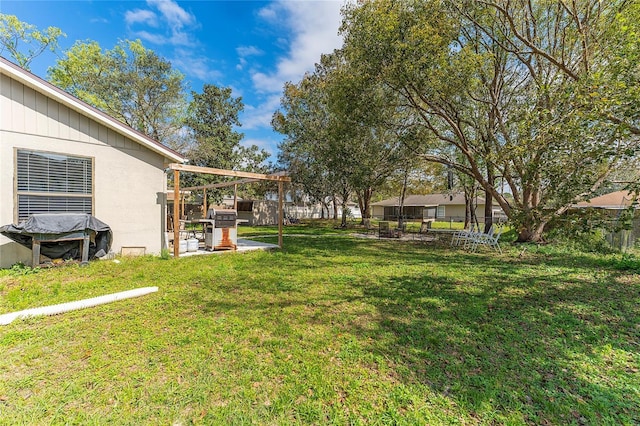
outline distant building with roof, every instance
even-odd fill
[[[623,210],[631,206],[635,201],[636,208],[640,208],[640,197],[633,194],[631,192],[622,190],[624,191],[617,191],[609,193],[593,198],[589,200],[580,202],[573,205],[574,208],[592,208],[612,210]]]
[[[433,219],[447,221],[464,221],[466,208],[464,193],[459,192],[455,193],[446,193],[422,195],[409,195],[404,198],[402,214],[405,219],[412,220],[416,220]],[[400,197],[394,197],[372,203],[372,217],[381,220],[395,220],[399,217],[400,203]],[[477,197],[474,201],[476,215],[480,221],[484,220],[485,199],[482,197]],[[502,216],[502,211],[498,206],[494,206],[494,217]]]

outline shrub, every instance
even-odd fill
[[[33,268],[21,262],[18,262],[11,266],[10,271],[10,275],[16,276],[20,276],[34,274],[39,272],[41,268],[35,267],[37,268]]]

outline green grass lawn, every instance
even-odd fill
[[[91,262],[88,267],[67,266],[21,275],[20,270],[0,272],[0,313],[85,298],[145,286],[159,286],[159,293],[50,317],[18,320],[0,330],[0,424],[181,424],[232,424],[636,424],[640,423],[640,262],[633,256],[583,254],[544,247],[507,247],[503,256],[488,251],[473,254],[427,243],[359,239],[341,235],[315,237],[285,236],[283,251],[201,256],[166,260],[150,257]]]

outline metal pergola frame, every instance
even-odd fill
[[[187,172],[242,178],[237,180],[206,185],[183,188],[183,190],[205,190],[204,202],[206,203],[206,189],[234,186],[234,208],[237,208],[237,198],[236,193],[237,185],[261,181],[273,181],[278,182],[278,244],[281,249],[283,246],[283,239],[282,234],[284,214],[283,213],[283,186],[284,182],[291,182],[291,178],[282,173],[268,174],[263,174],[196,166],[175,163],[171,163],[168,168],[174,171],[174,192],[173,215],[173,228],[174,236],[173,253],[175,258],[179,257],[179,221],[180,209],[179,202],[175,201],[180,199],[180,171]],[[205,204],[204,212],[208,211]]]

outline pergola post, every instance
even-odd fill
[[[237,186],[238,188],[237,184],[234,184],[234,210],[238,211],[237,210]]]
[[[185,218],[186,215],[185,212],[186,194],[180,194],[181,203],[180,218],[181,219]]]
[[[207,214],[208,209],[207,196],[207,190],[205,187],[203,190],[203,214],[202,219],[205,219]]]
[[[283,244],[283,224],[284,220],[283,209],[283,182],[278,180],[278,211],[279,209],[278,218],[279,218],[278,223],[278,245],[282,250]]]
[[[173,216],[173,234],[174,232],[173,247],[174,257],[177,258],[179,257],[179,240],[180,236],[179,223],[180,205],[179,207],[180,199],[180,170],[174,170],[174,193]]]
[[[284,219],[283,208],[283,199],[284,195],[283,186],[283,182],[289,182],[292,180],[283,172],[279,172],[271,175],[239,171],[195,166],[183,164],[173,163],[168,167],[174,171],[174,203],[174,257],[179,257],[179,206],[178,206],[180,190],[179,175],[179,171],[234,177],[243,179],[226,182],[184,188],[183,191],[234,186],[234,207],[237,211],[237,185],[261,181],[277,181],[279,194],[279,236],[278,240],[280,249],[283,247],[283,243],[282,232]]]

